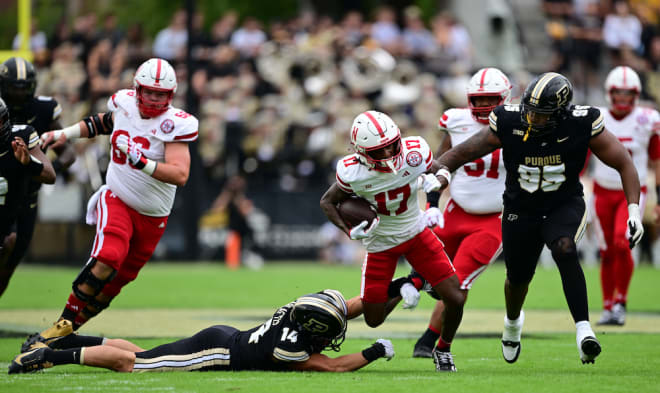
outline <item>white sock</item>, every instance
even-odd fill
[[[502,340],[506,341],[510,341],[519,342],[521,336],[522,328],[524,321],[524,312],[521,310],[519,317],[514,320],[510,320],[505,314],[504,321],[504,328]]]
[[[595,333],[594,333],[590,324],[590,322],[585,320],[586,321],[580,321],[576,323],[576,336],[577,344],[580,345],[580,344],[584,338],[589,336],[596,337]]]

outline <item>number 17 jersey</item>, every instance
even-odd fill
[[[369,168],[359,162],[357,154],[347,156],[337,162],[336,183],[340,189],[348,193],[354,193],[368,201],[377,208],[380,223],[371,236],[362,240],[368,252],[380,252],[394,247],[414,237],[424,229],[423,216],[418,204],[418,177],[426,172],[431,168],[433,161],[433,155],[427,143],[421,136],[403,138],[401,142],[402,158],[397,169],[398,174],[380,172]]]

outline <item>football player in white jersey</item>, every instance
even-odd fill
[[[604,164],[595,156],[593,170],[595,208],[605,241],[605,247],[601,251],[601,280],[604,311],[598,324],[603,325],[623,325],[625,321],[627,294],[634,267],[634,263],[626,237],[628,213],[626,199],[618,172]],[[655,171],[656,190],[660,191],[660,114],[654,109],[638,106],[637,101],[641,91],[640,78],[634,70],[626,66],[618,66],[609,73],[606,79],[605,86],[609,108],[599,108],[604,117],[605,127],[618,138],[630,154],[638,172],[640,184],[646,184],[647,170],[651,159],[651,167]],[[640,196],[640,208],[643,212],[647,193],[646,186],[642,186]],[[655,209],[656,215],[660,214],[660,207],[656,205]]]
[[[456,371],[449,347],[461,320],[465,295],[460,289],[454,268],[446,254],[442,243],[432,231],[425,225],[423,212],[419,209],[417,194],[421,187],[426,193],[438,188],[439,181],[433,174],[439,169],[433,158],[433,154],[425,140],[418,136],[401,138],[400,130],[390,117],[383,113],[371,110],[357,116],[352,124],[351,143],[356,152],[339,160],[337,164],[336,181],[323,196],[320,203],[322,209],[330,221],[354,240],[361,239],[366,246],[367,254],[363,265],[360,297],[349,301],[349,319],[363,312],[366,323],[371,327],[379,326],[400,299],[402,282],[397,280],[399,287],[390,285],[399,257],[404,255],[412,266],[432,286],[435,293],[443,298],[446,306],[443,318],[441,339],[433,355],[437,371]],[[354,194],[364,198],[377,208],[378,216],[371,224],[366,221],[351,228],[341,218],[336,206]],[[439,176],[450,177],[449,171],[439,171]],[[418,290],[423,282],[419,279],[413,283]]]
[[[466,296],[468,291],[479,276],[502,251],[501,216],[505,177],[504,162],[501,158],[501,150],[497,149],[488,155],[466,164],[454,172],[452,182],[449,188],[451,197],[448,201],[443,212],[437,208],[440,192],[433,192],[428,195],[429,208],[425,213],[427,224],[444,243],[446,252],[453,262],[460,285]],[[444,112],[439,122],[439,129],[447,133],[437,154],[438,157],[451,148],[459,144],[489,124],[489,114],[496,106],[510,103],[511,87],[508,77],[497,68],[482,68],[471,77],[467,88],[468,108],[453,108]],[[442,325],[440,320],[445,306],[442,301],[437,301],[428,328],[415,344],[413,357],[432,357],[432,351],[440,335]]]
[[[46,145],[63,143],[69,139],[84,137],[92,138],[101,134],[111,135],[111,158],[106,177],[106,184],[95,193],[88,204],[87,223],[96,223],[96,234],[90,258],[73,283],[73,289],[60,318],[52,327],[32,336],[23,344],[22,353],[41,342],[48,343],[58,339],[68,332],[71,326],[75,330],[107,307],[123,286],[136,278],[140,270],[150,258],[165,229],[177,187],[185,184],[189,175],[190,159],[188,143],[197,139],[199,121],[193,116],[170,105],[177,88],[176,72],[167,61],[153,57],[139,67],[134,78],[134,89],[117,91],[108,101],[108,112],[94,115],[66,128],[45,133],[42,137]]]

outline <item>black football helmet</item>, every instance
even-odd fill
[[[327,289],[320,292],[302,296],[295,301],[291,316],[292,322],[298,324],[300,333],[307,335],[310,339],[313,352],[320,352],[328,347],[334,351],[338,351],[345,338],[345,334],[347,326],[347,305],[341,293],[335,290]]]
[[[0,65],[0,93],[11,111],[17,111],[22,109],[34,96],[36,85],[36,73],[33,65],[28,61],[19,57],[12,57]]]
[[[5,150],[7,145],[11,138],[11,134],[12,126],[9,114],[9,110],[7,106],[4,101],[0,97],[0,151]]]
[[[524,92],[522,99],[522,108],[521,115],[523,125],[527,128],[524,140],[531,136],[538,136],[546,134],[552,131],[557,125],[560,119],[566,115],[573,95],[573,89],[569,80],[561,74],[550,72],[542,74],[534,79],[527,87]],[[550,116],[544,124],[535,124],[530,117],[530,112],[541,114]]]

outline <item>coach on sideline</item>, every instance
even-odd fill
[[[347,325],[347,306],[342,294],[335,290],[327,289],[320,292],[302,296],[295,301],[279,308],[270,319],[261,325],[245,331],[240,331],[230,326],[218,325],[207,328],[188,338],[162,345],[147,351],[126,340],[76,335],[72,329],[70,334],[41,347],[18,355],[9,366],[9,374],[30,372],[63,364],[78,364],[124,372],[177,371],[227,371],[250,370],[293,371],[320,371],[337,372],[354,371],[381,357],[391,359],[395,354],[390,340],[380,339],[363,351],[332,358],[319,353],[327,348],[337,351],[344,339]]]

